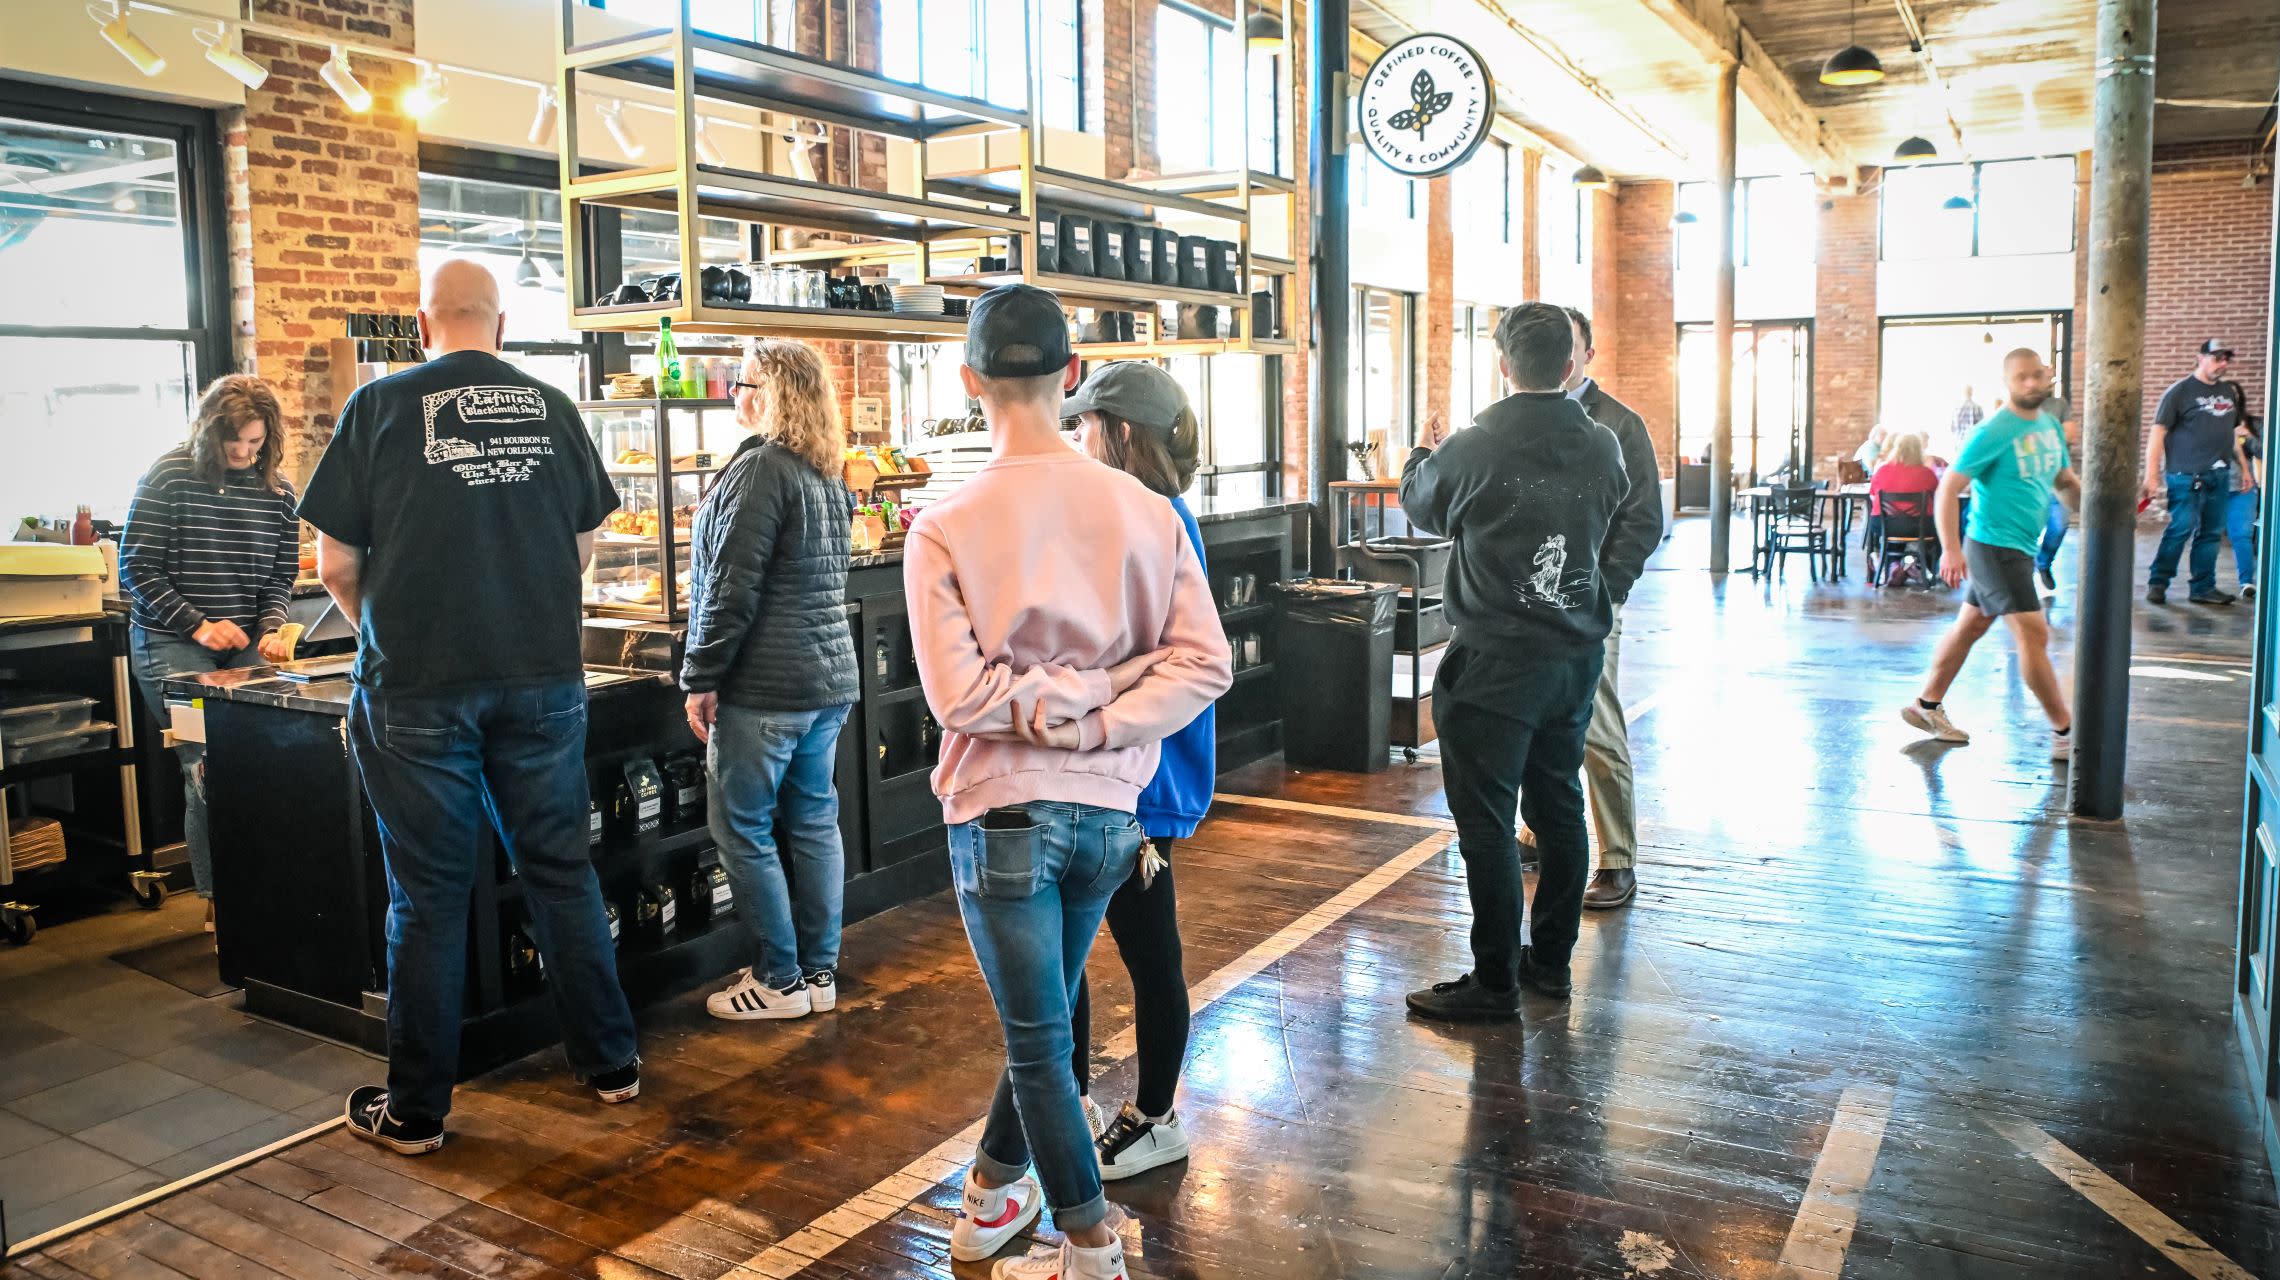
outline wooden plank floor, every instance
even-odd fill
[[[1685,533],[1631,605],[1624,673],[1640,781],[1643,893],[1634,909],[1586,919],[1572,1003],[1528,1000],[1522,1027],[1440,1029],[1404,1017],[1401,994],[1466,967],[1463,868],[1429,820],[1445,812],[1432,759],[1366,778],[1257,767],[1225,780],[1230,792],[1428,820],[1425,825],[1226,803],[1179,857],[1190,978],[1243,977],[1199,1014],[1181,1106],[1197,1150],[1189,1163],[1117,1184],[1135,1277],[2054,1277],[2182,1274],[2162,1253],[2020,1151],[1995,1125],[2034,1125],[2253,1275],[2280,1275],[2280,1212],[2234,1063],[2228,1001],[2250,618],[2245,610],[2140,612],[2128,820],[2075,825],[2005,646],[1991,638],[1950,700],[1976,742],[1960,750],[1917,745],[1896,718],[1951,604],[1939,595],[1880,599],[1858,584],[1715,582],[1687,567]],[[406,1162],[334,1133],[11,1264],[34,1277],[978,1277],[946,1260],[953,1173],[921,1160],[980,1116],[999,1061],[999,1035],[951,906],[936,898],[853,927],[839,1012],[781,1026],[715,1024],[692,994],[644,1018],[645,1092],[636,1105],[602,1109],[545,1053],[462,1089],[444,1153]],[[1840,1108],[1867,1098],[1890,1116],[1862,1159],[1850,1246],[1801,1265],[1796,1243],[1842,1184]],[[1103,1043],[1129,1020],[1129,985],[1108,949],[1093,965]],[[1095,1089],[1111,1107],[1132,1085],[1123,1061]],[[1254,973],[1259,946],[1306,935]],[[1407,854],[1415,869],[1363,882]],[[2071,619],[2057,615],[2063,669]]]

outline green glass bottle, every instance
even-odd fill
[[[682,364],[673,335],[670,318],[660,318],[660,332],[657,347],[657,370],[654,381],[657,395],[661,398],[678,398],[684,395]]]

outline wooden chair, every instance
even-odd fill
[[[1870,581],[1876,585],[1888,585],[1894,565],[1913,559],[1922,567],[1927,579],[1935,572],[1934,553],[1939,538],[1933,512],[1934,493],[1928,491],[1918,492],[1887,492],[1879,496],[1879,513],[1872,517],[1876,530],[1870,546]]]
[[[1814,581],[1819,581],[1820,557],[1838,555],[1818,488],[1810,484],[1773,487],[1769,498],[1770,510],[1768,555],[1779,571],[1785,572],[1787,554],[1805,552]]]

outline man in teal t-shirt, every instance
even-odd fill
[[[2053,727],[2052,759],[2070,759],[2070,710],[2048,654],[2049,631],[2036,587],[2035,566],[2054,493],[2071,507],[2079,507],[2080,492],[2059,421],[2043,410],[2051,395],[2051,372],[2036,351],[2019,348],[2005,357],[2006,406],[1978,426],[1941,482],[1935,505],[1942,548],[1941,578],[1951,587],[1970,583],[1956,622],[1940,640],[1921,696],[1902,710],[1903,721],[1943,742],[1966,743],[1971,739],[1948,718],[1941,702],[1974,645],[2001,617],[2011,626],[2023,680],[2042,705]],[[1974,490],[1968,530],[1960,529],[1960,500],[1966,484]]]

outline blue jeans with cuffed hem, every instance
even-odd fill
[[[954,888],[965,928],[999,1014],[1008,1056],[976,1153],[975,1168],[985,1182],[1000,1186],[1017,1180],[1034,1163],[1058,1229],[1065,1233],[1099,1224],[1107,1215],[1096,1151],[1069,1065],[1073,1049],[1070,1008],[1110,898],[1134,870],[1143,841],[1141,826],[1131,813],[1061,802],[1036,802],[952,827],[949,836]]]
[[[2165,472],[2169,522],[2153,559],[2148,581],[2150,588],[2165,588],[2174,577],[2186,545],[2191,543],[2189,589],[2195,597],[2215,591],[2218,548],[2224,533],[2232,487],[2231,468],[2215,468],[2201,473]]]
[[[772,989],[783,990],[807,973],[836,968],[839,959],[845,867],[834,772],[838,739],[850,711],[847,706],[800,712],[765,711],[720,704],[707,748],[709,825],[738,904],[752,972]],[[788,884],[785,866],[787,858],[796,869]]]
[[[635,1027],[618,975],[603,899],[588,849],[588,784],[584,764],[588,704],[582,677],[540,683],[428,694],[356,689],[348,716],[355,760],[376,817],[388,878],[388,1084],[392,1113],[402,1121],[441,1121],[450,1109],[465,998],[469,908],[476,877],[490,868],[483,827],[492,826],[521,876],[528,911],[571,1067],[581,1080],[622,1068],[636,1059]]]
[[[181,636],[134,626],[130,634],[130,667],[144,701],[162,731],[171,724],[162,687],[169,676],[259,666],[265,662],[255,647],[220,654]],[[182,771],[184,786],[184,841],[197,896],[212,899],[212,854],[203,765],[205,746],[204,742],[179,742],[174,749]]]
[[[2260,499],[2260,490],[2252,489],[2233,493],[2228,500],[2226,530],[2234,555],[2239,584],[2243,587],[2253,586],[2256,580],[2256,530]]]

